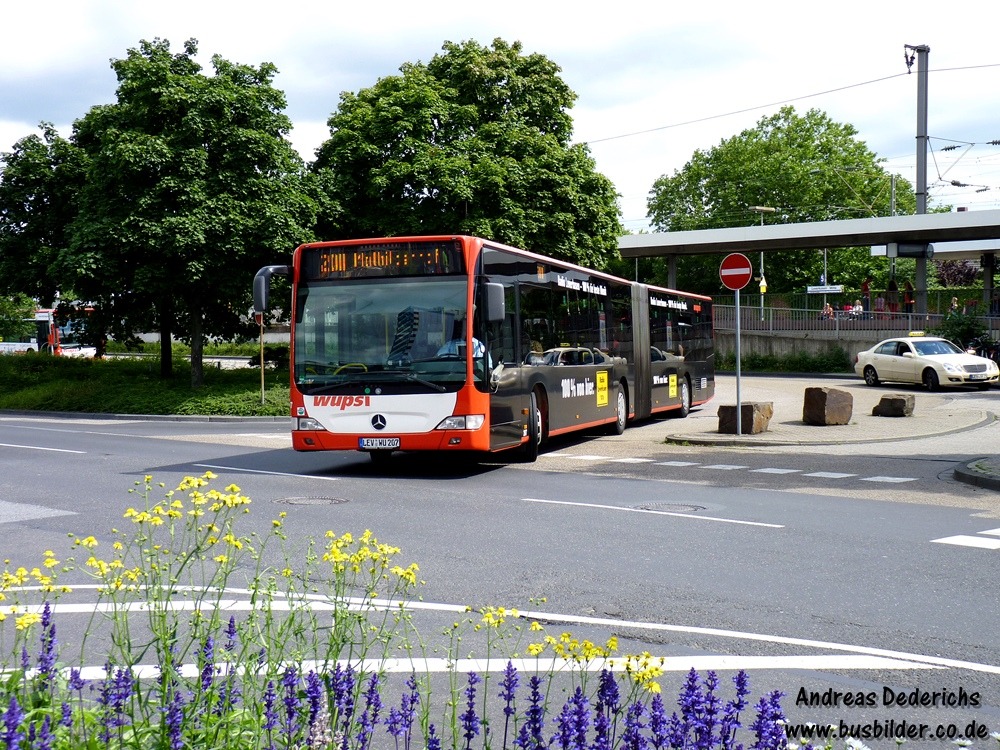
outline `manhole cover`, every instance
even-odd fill
[[[297,505],[331,505],[347,503],[349,501],[345,498],[325,497],[287,497],[278,499],[273,502],[280,504]]]
[[[687,513],[705,510],[704,506],[682,504],[660,503],[651,503],[638,506],[638,509],[643,510],[667,512],[676,512]]]

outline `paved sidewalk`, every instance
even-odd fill
[[[762,401],[773,403],[774,414],[766,432],[753,435],[731,435],[718,433],[718,409],[721,404],[736,404],[736,377],[724,374],[717,377],[716,395],[710,402],[694,409],[686,419],[657,419],[631,427],[622,435],[602,440],[648,442],[670,442],[712,446],[831,445],[877,443],[941,436],[987,426],[999,418],[990,408],[990,399],[977,398],[969,392],[951,392],[947,390],[931,393],[917,386],[909,385],[869,387],[860,378],[831,376],[807,376],[753,375],[741,377],[741,402]],[[801,420],[805,388],[812,386],[832,387],[847,391],[853,396],[853,414],[849,425],[809,426]],[[990,455],[975,460],[955,470],[955,479],[977,486],[1000,491],[1000,455]],[[872,417],[872,409],[885,394],[896,392],[913,394],[915,398],[914,414],[908,418]],[[1000,399],[995,400],[1000,413]]]

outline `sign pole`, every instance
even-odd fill
[[[736,412],[735,427],[737,436],[742,435],[741,413],[742,409],[741,386],[741,323],[740,290],[747,285],[752,277],[752,266],[747,257],[739,253],[731,253],[724,258],[720,266],[720,279],[725,287],[735,292],[735,346],[736,368]],[[766,283],[763,277],[763,269],[761,269],[761,300],[766,289]]]
[[[741,349],[740,340],[741,336],[740,331],[741,326],[740,297],[740,289],[735,289],[735,312],[736,316],[735,329],[735,347],[736,369],[736,435],[741,437]]]

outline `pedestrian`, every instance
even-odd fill
[[[886,296],[886,301],[888,309],[891,314],[895,314],[899,310],[898,295],[898,286],[894,277],[892,277],[887,285]]]
[[[880,294],[878,294],[874,302],[874,309],[876,316],[880,318],[884,317],[884,313],[886,308],[886,302],[884,297]]]
[[[867,275],[861,286],[861,298],[865,313],[870,310],[870,305],[871,301],[870,296],[870,287],[871,281],[870,276]]]
[[[914,288],[909,280],[906,280],[904,284],[904,294],[903,298],[904,304],[904,310],[906,314],[913,314],[914,298]]]
[[[959,312],[959,303],[957,297],[952,297],[949,312],[951,313],[955,313]]]

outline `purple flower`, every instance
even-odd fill
[[[768,695],[761,697],[757,705],[757,715],[750,727],[756,737],[756,742],[751,746],[751,750],[777,750],[784,747],[786,742],[786,737],[782,723],[785,717],[780,706],[780,699],[784,694],[779,691],[774,691]]]
[[[736,698],[727,703],[720,726],[720,750],[734,750],[736,730],[742,726],[738,716],[747,706],[746,698],[750,694],[748,674],[742,670],[734,676],[733,680],[736,690]]]
[[[605,707],[610,714],[616,714],[620,712],[620,696],[618,684],[614,674],[610,671],[605,669],[601,671],[599,679],[598,699]]]
[[[51,730],[51,719],[49,715],[45,715],[37,735],[33,743],[34,750],[52,750],[53,736]],[[32,728],[35,728],[33,723]]]
[[[504,671],[504,675],[500,683],[501,689],[498,696],[506,703],[503,710],[505,717],[503,743],[502,747],[506,748],[509,728],[511,720],[516,712],[515,701],[516,691],[519,684],[519,676],[511,661],[508,661]]]
[[[277,698],[273,681],[269,680],[264,693],[264,720],[263,729],[269,732],[276,728],[278,724],[278,715],[275,706]]]
[[[717,674],[713,671],[708,671],[704,683],[704,690],[701,695],[700,707],[696,717],[695,740],[695,749],[700,750],[711,750],[716,746],[714,733],[716,728],[720,702],[715,692],[718,686]]]
[[[550,742],[550,746],[558,748],[561,750],[571,750],[572,746],[574,724],[573,709],[570,701],[566,701],[556,720],[557,730]]]
[[[401,737],[404,741],[404,748],[409,748],[412,727],[416,717],[416,708],[420,700],[416,675],[412,673],[406,684],[409,689],[408,693],[403,693],[399,710],[391,708],[385,723],[389,734],[395,738],[397,747]]]
[[[62,702],[61,709],[60,725],[66,728],[70,728],[72,725],[72,711],[69,702]]]
[[[298,728],[298,713],[302,703],[301,699],[298,694],[298,675],[295,666],[288,666],[285,670],[282,681],[284,692],[283,702],[285,707],[285,725],[284,729],[288,747],[292,745],[292,739]]]
[[[5,744],[6,750],[19,750],[21,742],[24,738],[24,734],[20,730],[20,725],[24,717],[24,712],[20,707],[15,696],[11,696],[7,710],[3,716],[4,730],[1,738]]]
[[[231,653],[235,650],[237,638],[237,631],[235,619],[234,615],[230,617],[226,631],[227,640],[224,646],[224,650],[228,653]]]
[[[342,670],[339,664],[335,664],[332,680],[333,706],[335,713],[333,724],[335,729],[339,724],[339,730],[343,738],[343,747],[347,747],[349,740],[349,730],[354,710],[355,674],[352,667],[348,666]]]
[[[595,737],[592,746],[592,750],[611,750],[610,721],[606,714],[601,708],[600,702],[595,713],[594,727],[595,731]]]
[[[46,601],[44,605],[41,619],[40,650],[38,659],[39,681],[40,690],[47,690],[53,683],[57,653],[56,625],[52,620],[50,603]]]
[[[31,662],[30,655],[26,645],[22,645],[21,662],[22,669],[26,671],[30,668]]]
[[[325,693],[322,679],[311,669],[306,676],[306,696],[309,706],[309,712],[308,725],[311,730],[319,713],[322,703],[325,698]]]
[[[72,691],[82,691],[86,686],[86,681],[81,678],[81,670],[75,667],[71,667],[68,683],[68,689]]]
[[[666,712],[661,695],[656,694],[651,702],[650,711],[650,719],[649,724],[651,744],[656,750],[660,750],[670,746],[669,735],[669,721],[666,715]]]
[[[209,634],[205,640],[201,653],[202,668],[201,671],[201,688],[202,692],[207,692],[212,686],[216,670],[215,666],[214,643],[214,638]]]
[[[109,742],[114,729],[129,725],[130,722],[125,710],[131,699],[134,684],[131,670],[124,668],[113,669],[109,662],[105,667],[106,674],[98,695],[98,701],[102,723],[102,728],[99,736],[105,743]]]
[[[481,682],[481,678],[474,672],[468,673],[468,685],[464,692],[466,696],[466,710],[460,717],[466,741],[466,750],[470,749],[472,738],[480,734],[481,723],[475,709],[476,690],[475,685]]]
[[[357,747],[361,750],[368,748],[375,727],[378,722],[378,718],[382,705],[379,690],[379,677],[377,673],[373,673],[365,693],[365,708],[359,720],[359,727],[357,735]]]
[[[436,735],[434,724],[430,724],[428,728],[428,733],[426,741],[426,750],[441,750],[441,745],[440,738]]]
[[[168,704],[164,710],[165,714],[164,722],[167,729],[170,750],[182,750],[184,743],[182,735],[182,731],[184,722],[184,701],[182,691],[175,687],[171,698]]]
[[[587,735],[590,729],[591,713],[588,700],[584,695],[581,688],[577,687],[571,702],[573,710],[573,738],[576,747],[582,750],[586,750],[587,740]]]
[[[529,680],[529,706],[526,712],[526,719],[514,744],[522,750],[532,750],[546,747],[543,735],[545,710],[543,696],[541,691],[542,679],[535,674]]]
[[[622,747],[626,750],[646,750],[648,747],[648,742],[641,732],[646,727],[642,722],[642,718],[645,712],[644,706],[640,703],[636,702],[631,705],[626,713],[625,728],[622,737]]]

